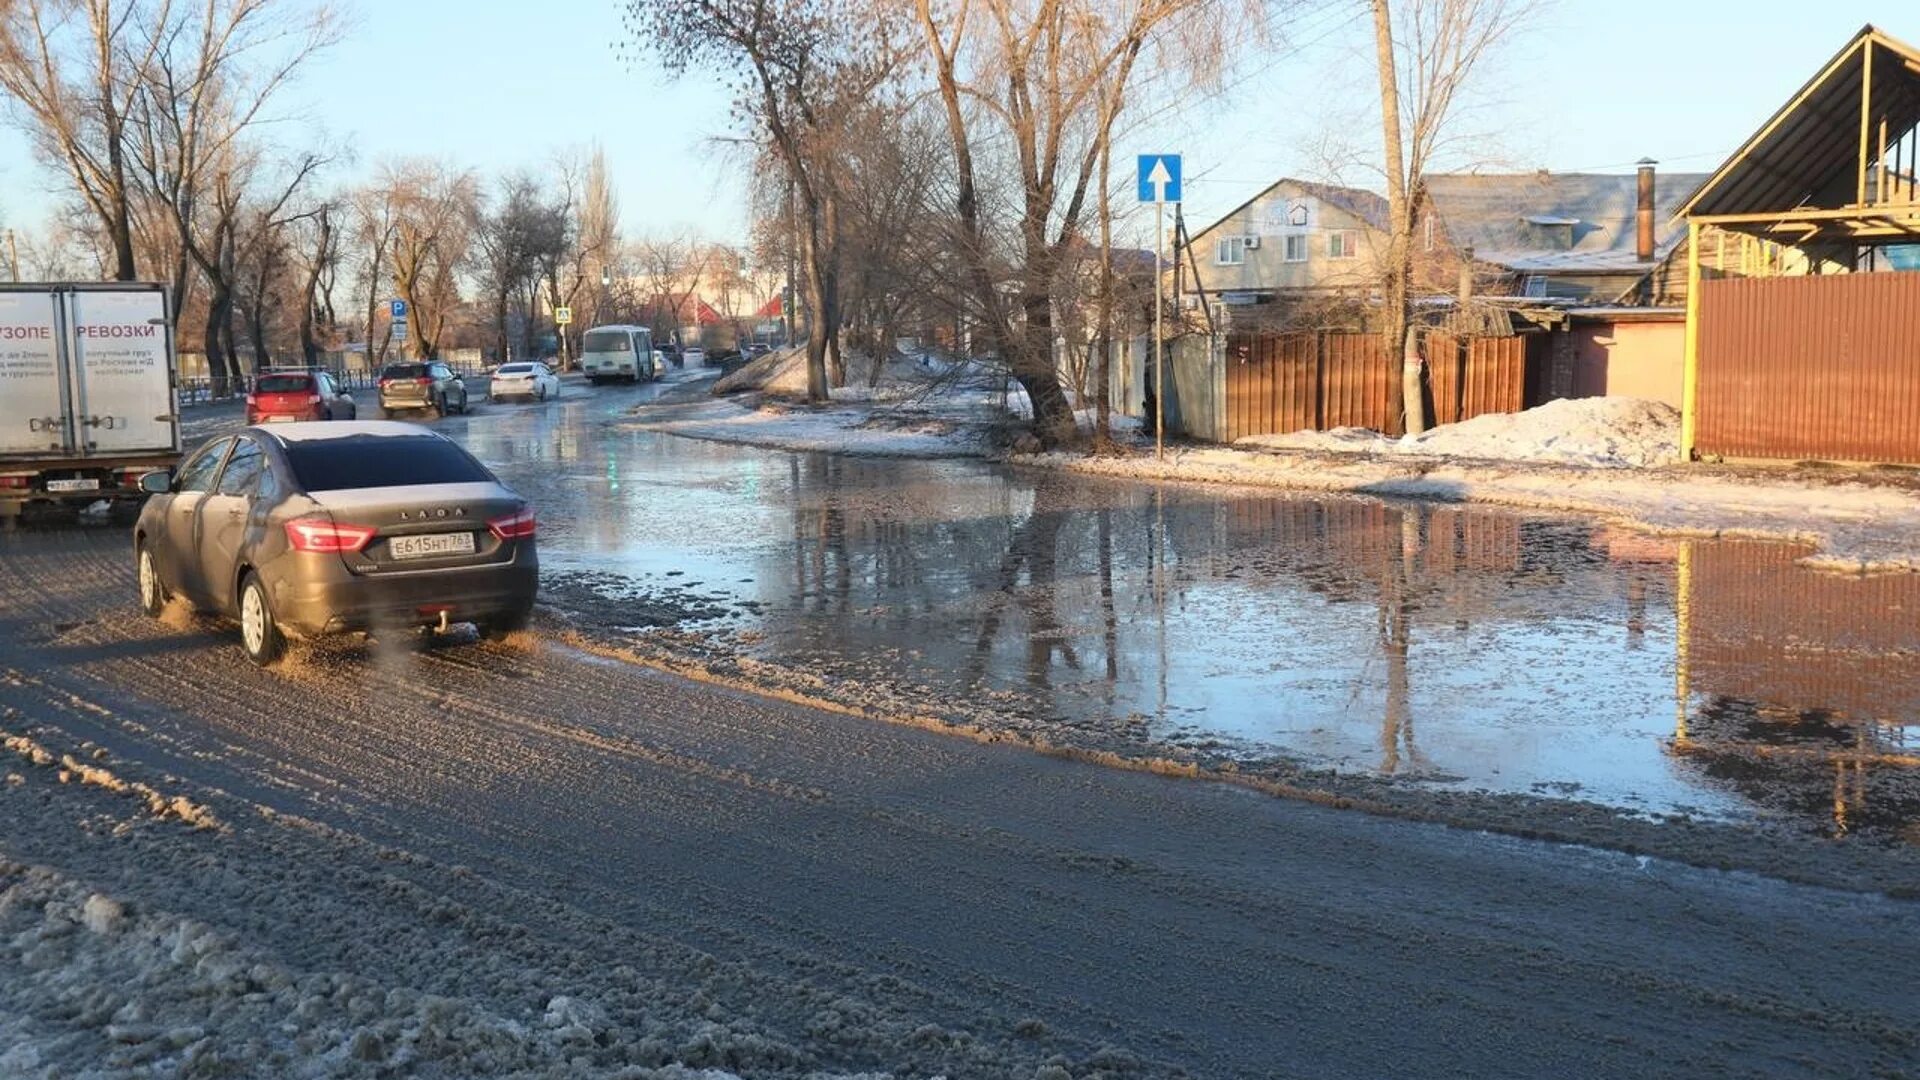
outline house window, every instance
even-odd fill
[[[1547,278],[1539,275],[1528,275],[1523,278],[1522,289],[1522,295],[1528,298],[1544,298],[1548,295],[1547,286]]]
[[[1358,257],[1358,234],[1350,230],[1341,230],[1329,233],[1329,256],[1334,259],[1352,259]]]
[[[1302,263],[1308,261],[1308,237],[1303,234],[1289,234],[1284,237],[1284,261],[1288,263]]]
[[[1246,242],[1244,236],[1231,236],[1221,238],[1218,243],[1216,265],[1242,265],[1245,261]]]

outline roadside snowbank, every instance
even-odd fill
[[[916,458],[976,457],[985,451],[986,425],[909,410],[877,411],[862,408],[748,407],[728,402],[715,402],[666,410],[650,409],[626,422],[631,427],[686,437],[792,451],[819,451],[865,456]]]
[[[1674,463],[1678,457],[1680,413],[1664,403],[1636,398],[1602,398],[1560,400],[1515,414],[1488,414],[1456,424],[1442,425],[1420,435],[1393,439],[1365,429],[1343,428],[1325,432],[1305,432],[1245,437],[1237,445],[1251,448],[1383,455],[1390,454],[1563,464],[1612,468],[1641,468]]]
[[[1804,561],[1818,568],[1849,572],[1920,570],[1920,492],[1842,480],[1831,483],[1785,478],[1715,476],[1681,468],[1636,470],[1459,461],[1432,462],[1396,455],[1373,457],[1280,453],[1234,448],[1172,448],[1162,460],[1146,452],[1102,457],[1049,453],[1014,457],[1017,464],[1136,479],[1189,481],[1454,502],[1476,502],[1550,511],[1590,514],[1657,533],[1675,535],[1745,537],[1808,543],[1817,550]]]

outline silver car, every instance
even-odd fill
[[[248,429],[210,441],[172,473],[148,473],[141,484],[150,494],[133,531],[140,606],[157,616],[171,597],[238,620],[245,655],[263,666],[280,658],[287,640],[351,631],[474,623],[487,637],[519,629],[529,620],[537,588],[536,521],[530,506],[460,446],[428,429],[403,422],[292,422]]]

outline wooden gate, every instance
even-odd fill
[[[1397,436],[1405,430],[1398,404],[1400,366],[1397,356],[1389,359],[1378,335],[1342,333],[1293,333],[1274,335],[1236,334],[1229,337],[1225,360],[1225,440],[1230,442],[1245,436],[1360,426]],[[1526,341],[1520,337],[1458,339],[1437,334],[1428,340],[1427,365],[1431,412],[1437,423],[1449,423],[1491,412],[1515,412],[1524,407],[1527,363]]]
[[[1732,279],[1703,281],[1700,288],[1695,447],[1701,455],[1920,464],[1920,273],[1887,272],[1822,276]]]

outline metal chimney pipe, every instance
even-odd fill
[[[1642,262],[1652,262],[1656,253],[1655,218],[1656,162],[1650,158],[1639,161],[1638,168],[1636,226],[1636,256]]]

